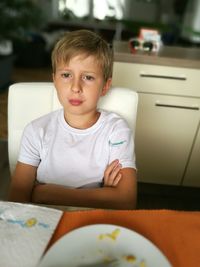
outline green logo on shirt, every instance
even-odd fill
[[[118,146],[123,144],[127,141],[125,140],[121,141],[112,143],[109,139],[109,145],[112,146]]]

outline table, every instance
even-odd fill
[[[74,229],[87,225],[104,223],[113,224],[129,228],[141,234],[150,240],[163,252],[174,267],[181,267],[200,266],[200,212],[173,211],[171,210],[136,210],[130,211],[98,210],[83,210],[81,211],[65,211],[48,246],[48,248],[54,244],[59,238]]]

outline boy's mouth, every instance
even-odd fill
[[[84,102],[82,100],[76,99],[69,99],[69,103],[74,106],[78,106],[82,104]]]

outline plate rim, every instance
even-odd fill
[[[116,224],[104,223],[95,223],[93,224],[89,224],[81,226],[77,228],[73,229],[66,233],[58,239],[52,245],[41,258],[39,263],[38,267],[40,267],[40,263],[41,265],[44,259],[45,260],[51,252],[51,251],[56,249],[57,246],[64,242],[64,241],[68,236],[72,235],[76,232],[83,231],[86,229],[88,229],[98,227],[107,227],[120,228],[133,234],[141,239],[142,239],[155,249],[163,258],[165,260],[169,267],[172,267],[171,263],[167,257],[157,245],[156,245],[149,239],[143,235],[134,230],[127,227]]]

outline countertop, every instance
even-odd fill
[[[131,53],[128,44],[128,42],[124,41],[115,41],[113,45],[114,51],[114,61],[121,62],[131,63],[148,64],[168,66],[189,68],[200,69],[200,48],[190,48],[170,46],[161,46],[159,52],[144,52],[140,51],[135,53]]]

